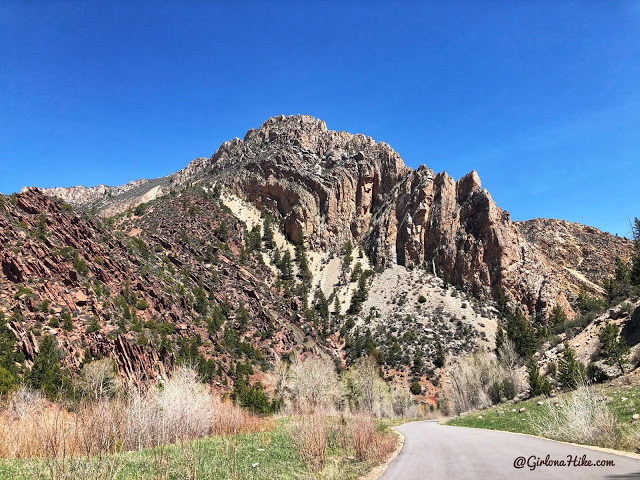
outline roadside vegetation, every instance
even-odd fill
[[[557,440],[640,452],[640,390],[634,370],[638,365],[637,355],[632,359],[629,344],[619,325],[605,320],[597,335],[598,347],[587,364],[583,364],[567,340],[590,324],[595,318],[614,306],[625,315],[631,316],[633,306],[626,299],[640,295],[640,220],[635,219],[632,228],[636,251],[628,263],[617,258],[615,274],[604,281],[605,297],[600,299],[581,291],[573,306],[577,316],[570,321],[559,306],[554,309],[546,322],[526,318],[520,309],[510,307],[504,295],[499,291],[497,305],[501,315],[501,323],[497,331],[495,352],[480,352],[451,362],[446,387],[446,406],[450,414],[458,416],[448,421],[450,425],[485,428],[537,435]],[[559,357],[541,369],[538,361],[549,347],[555,347]],[[612,369],[623,377],[611,381]]]
[[[380,420],[375,417],[415,417],[415,403],[410,392],[403,396],[391,391],[381,379],[375,362],[362,360],[346,376],[338,377],[332,362],[312,359],[279,368],[282,381],[280,393],[286,400],[279,416],[252,413],[227,399],[215,396],[207,385],[201,383],[196,370],[178,366],[167,379],[142,389],[120,384],[108,359],[88,363],[72,387],[78,396],[54,402],[48,399],[46,390],[22,386],[5,396],[0,414],[0,478],[103,479],[209,478],[213,479],[272,478],[356,478],[387,459],[397,446],[399,440],[389,428],[390,420]]]
[[[612,448],[634,452],[640,451],[640,417],[633,417],[640,413],[640,385],[615,385],[581,386],[576,391],[563,393],[554,397],[545,397],[541,396],[518,402],[510,402],[480,410],[471,411],[448,421],[448,425],[499,430],[536,435],[561,441]]]

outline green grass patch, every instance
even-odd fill
[[[534,426],[537,420],[543,416],[547,410],[547,404],[553,402],[554,398],[538,397],[517,403],[509,402],[481,410],[473,411],[451,419],[446,423],[448,425],[499,430],[536,435]],[[600,385],[594,387],[600,397],[608,397],[607,403],[615,417],[620,442],[618,448],[630,450],[635,450],[636,446],[627,442],[626,439],[640,422],[632,423],[632,415],[640,412],[640,385]],[[527,410],[519,414],[519,409],[523,407]],[[546,405],[538,405],[537,401],[543,401]],[[571,393],[564,393],[557,397],[559,398]]]

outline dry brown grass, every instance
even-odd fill
[[[397,438],[389,432],[384,432],[379,429],[378,424],[373,416],[367,413],[361,413],[353,415],[329,415],[323,411],[315,411],[295,416],[293,420],[292,437],[297,450],[301,458],[311,471],[316,472],[322,470],[325,464],[328,446],[340,447],[346,455],[354,454],[356,460],[360,462],[367,461],[378,463],[387,459],[397,447]]]
[[[548,438],[575,443],[583,443],[603,447],[616,447],[616,426],[615,417],[606,402],[601,401],[600,397],[592,387],[586,386],[581,386],[574,392],[562,398],[556,406],[550,405],[545,405],[546,411],[534,424],[535,433]]]
[[[357,460],[360,461],[368,460],[373,461],[383,461],[396,449],[397,440],[390,435],[380,431],[377,424],[371,416],[364,414],[357,414],[350,418],[349,424],[352,446]]]
[[[234,404],[229,400],[224,400],[215,396],[213,400],[212,433],[219,435],[230,435],[272,431],[275,427],[274,419],[261,417],[250,413]]]
[[[303,462],[308,466],[311,471],[319,471],[323,468],[326,461],[329,434],[330,430],[330,420],[324,415],[320,413],[314,414],[307,414],[294,417],[293,430],[293,439],[297,450]]]
[[[71,413],[59,405],[45,404],[37,410],[21,416],[12,416],[10,411],[3,412],[0,416],[0,457],[7,458],[50,457],[61,457],[77,455],[90,456],[113,452],[122,443],[123,427],[122,405],[114,402],[102,402],[97,404],[79,406],[77,410]]]

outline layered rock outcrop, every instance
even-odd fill
[[[245,241],[243,226],[218,200],[199,187],[179,194],[163,197],[139,215],[131,214],[120,219],[118,224],[104,223],[93,217],[69,210],[68,206],[33,189],[10,197],[0,196],[0,327],[9,329],[15,339],[15,349],[27,369],[38,355],[38,343],[45,334],[55,336],[63,365],[71,372],[79,372],[85,358],[111,357],[125,384],[142,387],[165,375],[178,360],[194,362],[213,361],[211,375],[219,385],[233,386],[232,367],[246,351],[266,362],[302,348],[296,336],[304,337],[302,315],[283,303],[272,287],[274,273],[254,256],[244,259],[242,266],[236,260]],[[251,322],[240,329],[235,312],[241,307]],[[223,244],[215,233],[223,224],[228,237]]]

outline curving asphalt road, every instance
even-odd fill
[[[380,480],[484,480],[540,479],[549,480],[631,479],[640,480],[640,460],[529,436],[513,434],[505,432],[441,425],[436,421],[411,422],[395,428],[405,436],[405,443],[399,455],[392,461]],[[586,466],[587,461],[593,464],[599,461],[610,462],[602,466]]]

